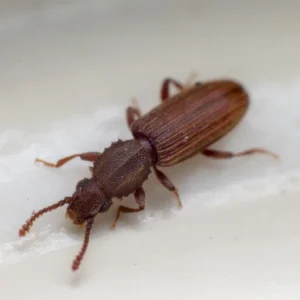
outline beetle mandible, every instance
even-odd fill
[[[181,207],[181,201],[176,187],[158,167],[169,167],[184,161],[199,153],[209,157],[220,159],[226,159],[258,153],[268,154],[277,157],[277,155],[261,148],[253,148],[237,153],[216,150],[207,148],[221,138],[238,124],[248,109],[249,103],[249,97],[245,89],[239,82],[227,79],[213,80],[202,83],[198,82],[187,86],[171,78],[165,78],[160,89],[162,103],[143,116],[138,108],[131,106],[127,108],[127,123],[133,135],[133,139],[123,141],[119,140],[113,143],[101,153],[97,152],[77,153],[61,159],[55,164],[37,158],[36,161],[50,167],[58,168],[76,157],[93,163],[93,167],[90,167],[92,175],[90,178],[85,178],[77,183],[76,189],[72,196],[66,197],[62,200],[35,213],[31,217],[22,227],[19,232],[19,236],[23,236],[28,232],[36,219],[42,215],[64,205],[68,204],[66,215],[77,225],[87,224],[82,248],[72,263],[72,270],[77,270],[83,258],[87,248],[94,219],[97,214],[108,211],[112,204],[112,199],[125,197],[133,193],[138,207],[132,208],[123,205],[119,206],[115,219],[112,226],[114,229],[121,213],[141,212],[145,207],[145,193],[142,186],[151,172],[151,167],[159,181],[164,187],[175,194],[178,206]],[[180,91],[175,96],[170,96],[170,89],[172,85]]]

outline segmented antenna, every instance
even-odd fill
[[[28,231],[29,233],[30,228],[33,224],[34,221],[41,216],[46,213],[56,209],[66,204],[67,204],[71,203],[72,199],[71,197],[66,197],[65,199],[58,202],[48,207],[46,207],[35,213],[33,213],[30,219],[26,221],[26,222],[19,231],[19,235],[20,237],[25,236]]]
[[[81,262],[87,249],[89,241],[91,231],[94,220],[94,218],[90,218],[92,219],[88,219],[86,229],[84,238],[84,242],[81,249],[79,253],[73,261],[72,270],[75,271],[79,268]]]

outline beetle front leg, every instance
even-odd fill
[[[236,157],[249,155],[256,154],[266,154],[271,156],[277,159],[278,157],[278,155],[267,150],[259,148],[253,148],[244,151],[235,153],[226,151],[222,151],[210,149],[206,149],[202,151],[202,154],[208,157],[211,157],[217,159],[228,159]]]
[[[44,164],[45,166],[54,168],[58,168],[60,167],[71,160],[77,157],[79,157],[83,160],[86,161],[95,162],[101,154],[100,152],[88,152],[84,153],[74,154],[67,157],[65,157],[59,160],[55,163],[48,162],[40,159],[38,158],[36,158],[35,162],[39,162]]]
[[[121,213],[128,213],[139,212],[145,209],[145,193],[143,189],[144,188],[140,188],[135,191],[134,195],[137,205],[138,203],[139,208],[132,208],[121,205],[118,209],[117,214],[115,220],[112,225],[111,228],[114,229],[116,228],[116,224],[119,218]]]
[[[155,172],[155,174],[160,183],[166,187],[169,191],[173,192],[176,198],[177,202],[178,208],[182,208],[182,204],[177,190],[176,188],[163,172],[162,172],[155,167],[157,166],[153,166],[153,168]]]

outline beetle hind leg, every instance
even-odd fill
[[[202,151],[202,154],[208,157],[211,157],[217,159],[228,159],[236,157],[249,155],[258,154],[264,154],[269,155],[275,158],[276,160],[278,157],[278,155],[267,150],[260,148],[252,148],[244,151],[235,153],[226,151],[222,151],[210,149],[206,149]]]

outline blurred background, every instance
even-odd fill
[[[300,83],[300,26],[299,17],[300,5],[298,1],[178,0],[127,1],[123,0],[98,1],[2,0],[0,4],[0,192],[0,297],[7,299],[79,299],[85,298],[128,299],[183,299],[299,299],[300,258],[300,222],[298,217],[300,189],[299,133]],[[199,156],[164,171],[179,189],[184,209],[178,212],[172,196],[151,177],[145,184],[147,209],[144,213],[122,217],[115,232],[111,232],[109,227],[116,211],[118,201],[110,212],[98,218],[87,254],[79,274],[71,274],[70,265],[82,242],[83,232],[65,220],[63,208],[39,220],[25,239],[20,240],[17,234],[20,227],[31,213],[72,193],[77,181],[89,175],[88,164],[77,159],[58,170],[50,170],[33,164],[36,157],[54,161],[66,155],[86,151],[101,151],[118,138],[131,138],[125,119],[125,110],[135,96],[144,113],[159,103],[159,90],[163,79],[170,76],[184,82],[193,71],[200,81],[226,77],[241,81],[251,96],[251,105],[246,117],[238,127],[214,146],[220,150],[239,151],[253,147],[263,147],[281,155],[278,161],[266,156],[255,156],[226,161],[217,161]],[[134,206],[131,195],[126,201]]]

